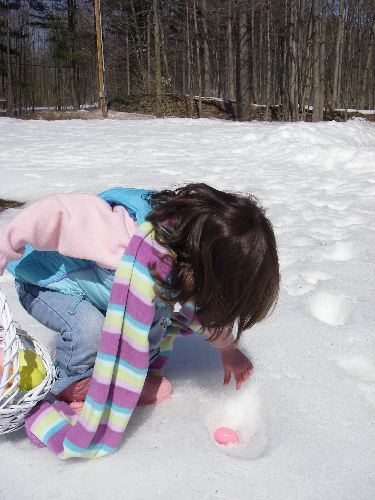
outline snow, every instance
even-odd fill
[[[375,110],[366,110],[368,109],[359,110],[350,108],[348,109],[342,108],[338,108],[337,111],[342,111],[352,113],[359,113],[365,115],[371,115],[375,114]]]
[[[130,499],[167,498],[217,500],[221,499],[294,500],[369,500],[375,493],[375,341],[374,337],[375,247],[375,124],[358,119],[343,123],[237,123],[214,120],[165,119],[120,121],[116,120],[25,121],[1,118],[0,125],[1,198],[31,201],[52,192],[96,192],[117,185],[159,188],[201,180],[224,190],[251,192],[261,201],[274,225],[278,241],[282,275],[279,304],[269,318],[245,334],[241,347],[252,359],[256,370],[251,380],[239,390],[221,385],[223,376],[217,352],[199,338],[179,339],[166,373],[174,385],[173,399],[156,407],[136,408],[121,448],[114,455],[95,461],[61,462],[48,451],[32,447],[22,431],[0,437],[1,453],[0,497],[6,499],[109,499],[117,497]],[[54,335],[28,317],[17,302],[10,274],[0,277],[0,284],[19,323],[53,350]],[[212,440],[214,430],[221,425],[236,429],[242,439],[239,445],[220,446]],[[0,223],[11,219],[18,210],[12,209],[0,214]]]

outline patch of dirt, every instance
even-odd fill
[[[50,111],[30,112],[24,115],[16,117],[23,120],[44,120],[48,121],[65,120],[84,120],[103,119],[102,113],[100,109],[95,109],[89,110],[72,111],[68,110],[62,111]],[[108,119],[129,120],[135,120],[140,119],[155,118],[155,116],[142,114],[121,112],[109,109],[108,114]]]
[[[163,95],[158,98],[152,94],[137,94],[124,97],[119,97],[113,98],[110,102],[110,110],[131,113],[135,113],[157,117],[183,117],[196,118],[199,116],[198,103],[198,99],[183,95]],[[233,118],[228,110],[223,100],[212,98],[202,98],[202,111],[200,117],[205,118],[220,118],[224,119]],[[232,105],[232,111],[234,116],[234,111]]]
[[[18,208],[24,205],[22,203],[12,200],[5,200],[0,198],[0,212],[10,208]]]
[[[23,120],[44,120],[48,121],[63,120],[68,120],[79,119],[84,120],[88,119],[99,118],[100,117],[95,115],[97,110],[91,111],[82,110],[78,111],[49,111],[31,112],[16,117]]]

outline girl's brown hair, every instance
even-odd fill
[[[170,302],[184,302],[191,300],[195,303],[198,317],[203,327],[209,329],[213,340],[224,334],[233,323],[238,320],[237,341],[244,330],[265,318],[277,301],[279,289],[279,267],[276,242],[272,226],[266,216],[264,210],[252,196],[228,193],[217,190],[200,182],[176,189],[152,193],[150,199],[152,210],[148,217],[154,228],[156,240],[171,253],[173,261],[170,283],[163,283],[163,287],[169,291],[173,299],[162,297]]]

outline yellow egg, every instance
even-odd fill
[[[34,351],[26,349],[19,352],[20,381],[19,386],[20,390],[29,390],[38,386],[44,379],[46,375],[45,367],[41,358]]]

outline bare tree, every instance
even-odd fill
[[[13,82],[11,60],[11,42],[10,29],[11,31],[10,25],[11,21],[10,20],[10,14],[11,10],[9,0],[6,0],[6,42],[7,66],[7,85],[8,89],[7,94],[7,107],[8,115],[12,115],[14,106],[13,93]]]
[[[198,29],[197,14],[197,2],[194,1],[194,7],[193,5],[194,13],[194,27],[195,31],[196,59],[196,65],[197,87],[198,100],[197,107],[198,117],[202,116],[202,77],[201,73],[200,50],[200,42]]]
[[[326,66],[326,41],[327,19],[327,6],[328,0],[322,0],[322,14],[320,28],[320,51],[319,55],[320,63],[319,74],[320,72],[320,87],[319,92],[320,96],[319,113],[319,120],[324,120],[324,110],[326,101],[325,96],[325,90],[326,74],[325,70]]]
[[[332,107],[338,107],[341,91],[342,62],[344,43],[344,27],[345,5],[345,0],[339,0],[339,7],[338,28],[336,37],[335,52],[334,70],[332,92]]]
[[[272,70],[271,61],[271,45],[270,22],[271,24],[270,15],[271,13],[270,0],[267,0],[267,5],[266,7],[267,11],[266,23],[267,27],[266,28],[267,50],[267,61],[266,84],[266,103],[265,120],[270,120],[270,101],[271,79],[271,74]]]
[[[161,41],[160,36],[159,13],[158,8],[158,0],[153,0],[154,29],[154,48],[155,60],[154,64],[155,68],[155,93],[158,98],[160,98],[162,92],[161,71],[161,58],[160,45]]]
[[[312,65],[313,79],[312,100],[313,106],[312,121],[319,121],[321,118],[321,100],[320,73],[321,66],[320,62],[320,0],[312,0],[312,29],[313,37],[312,41],[313,43],[313,67]]]
[[[227,72],[226,76],[227,84],[227,90],[226,94],[229,99],[234,99],[235,95],[235,85],[234,62],[234,58],[233,35],[233,0],[228,0],[228,6],[227,29]]]
[[[162,0],[115,0],[102,3],[108,93],[112,101],[129,101],[130,94],[154,93],[161,106],[160,96],[164,93],[186,94],[186,113],[191,116],[193,95],[236,99],[239,119],[244,120],[259,116],[259,108],[254,108],[252,102],[265,106],[267,119],[297,120],[311,118],[309,106],[313,106],[313,120],[323,120],[323,106],[363,108],[374,106],[375,49],[374,0]],[[20,111],[35,104],[60,108],[96,100],[94,11],[91,0],[0,0],[0,93],[8,99],[8,108]]]
[[[297,27],[297,1],[292,1],[287,12],[287,16],[290,15],[289,28],[288,65],[289,72],[287,74],[287,78],[289,83],[288,88],[288,96],[289,104],[288,108],[289,114],[288,118],[291,120],[299,120],[298,85],[298,64],[297,41],[297,36],[298,32]]]
[[[251,102],[250,74],[249,53],[249,41],[248,18],[247,5],[243,2],[239,2],[236,7],[236,23],[237,27],[236,48],[236,80],[237,108],[238,120],[245,120],[249,119]]]
[[[210,95],[212,90],[211,87],[211,77],[210,60],[210,56],[207,21],[208,17],[207,10],[207,0],[201,0],[202,16],[203,43],[203,50],[204,70],[204,74],[203,95]]]
[[[369,86],[368,94],[366,95],[371,66],[373,62],[373,56],[375,41],[375,3],[373,0],[372,4],[374,9],[374,14],[373,16],[371,30],[369,36],[368,47],[368,51],[365,66],[363,72],[363,77],[361,93],[361,99],[360,104],[362,109],[365,108],[367,101],[369,104],[371,97],[371,91]]]

